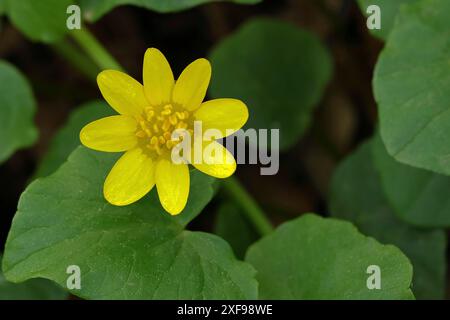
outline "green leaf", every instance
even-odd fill
[[[313,108],[317,105],[331,76],[332,67],[330,55],[316,36],[293,25],[284,22],[268,19],[254,19],[247,23],[234,34],[222,41],[209,55],[213,66],[213,72],[210,93],[214,98],[229,97],[239,98],[248,105],[250,116],[246,128],[265,129],[280,128],[280,148],[286,149],[296,143],[308,127],[311,121]]]
[[[50,281],[45,279],[34,279],[18,284],[16,284],[6,281],[1,271],[0,273],[0,300],[58,300],[67,298],[68,294],[59,287]],[[1,263],[2,257],[0,254],[0,265]]]
[[[257,240],[259,236],[249,223],[243,216],[238,207],[231,203],[223,203],[218,210],[213,232],[218,235],[228,242],[239,259],[243,259],[249,246]]]
[[[389,153],[399,161],[416,167],[428,169],[440,173],[450,175],[450,145],[447,140],[450,133],[450,65],[450,20],[447,15],[450,10],[450,0],[424,0],[412,5],[403,6],[384,50],[381,55],[375,71],[374,82],[375,96],[379,107],[381,135]]]
[[[35,177],[41,177],[46,176],[54,172],[59,166],[65,162],[70,153],[80,145],[79,134],[80,130],[87,124],[95,120],[116,114],[113,110],[106,102],[97,100],[86,103],[82,105],[72,112],[67,122],[64,126],[55,136],[52,140],[49,149],[40,164],[36,172]]]
[[[383,40],[386,40],[393,27],[396,17],[401,6],[408,3],[416,2],[418,0],[357,0],[361,10],[366,17],[368,17],[367,8],[371,5],[375,5],[379,6],[381,13],[381,29],[379,30],[375,29],[370,31],[373,35]]]
[[[72,154],[67,161],[51,176],[37,180],[30,185],[21,197],[18,210],[7,240],[3,268],[7,279],[16,282],[35,277],[48,278],[64,286],[67,278],[66,269],[69,265],[78,265],[81,270],[81,290],[71,290],[73,294],[86,298],[97,299],[256,299],[257,284],[253,277],[255,272],[248,264],[236,260],[229,245],[217,236],[200,232],[192,232],[184,230],[186,223],[198,214],[210,200],[213,194],[212,179],[197,171],[192,171],[190,197],[186,208],[178,217],[172,217],[163,210],[156,197],[156,190],[151,191],[151,195],[132,205],[121,207],[112,206],[105,201],[102,194],[103,181],[119,155],[92,151],[80,146]]]
[[[400,163],[388,155],[381,139],[377,138],[374,142],[374,161],[381,178],[381,182],[386,195],[395,210],[395,213],[403,220],[414,225],[425,227],[450,227],[450,199],[448,193],[450,189],[450,178],[445,176],[421,169],[408,166]]]
[[[0,154],[0,163],[4,161],[18,149],[30,146],[35,142],[38,136],[38,132],[33,122],[36,106],[32,90],[26,78],[12,65],[5,61],[0,60]]]
[[[412,276],[412,267],[407,258],[396,247],[389,245],[382,245],[373,239],[360,234],[352,224],[334,219],[327,219],[311,214],[307,214],[284,224],[278,227],[274,233],[265,237],[250,247],[246,259],[257,269],[257,279],[260,285],[259,295],[261,299],[414,299],[413,294],[409,288]],[[374,265],[379,266],[381,273],[381,289],[368,289],[367,280],[372,275],[367,273],[368,267]]]
[[[5,0],[0,0],[0,16],[1,14],[2,16],[5,11]],[[0,22],[0,27],[1,25],[1,20]]]
[[[426,230],[414,227],[398,219],[394,213],[394,209],[383,192],[380,179],[374,164],[373,153],[374,141],[365,144],[340,164],[332,178],[330,197],[330,211],[333,216],[351,221],[365,234],[374,237],[382,243],[397,245],[410,259],[414,268],[414,273],[412,290],[418,299],[440,299],[444,298],[446,261],[445,255],[446,251],[446,236],[442,230]]]
[[[100,1],[96,0],[79,0],[83,12],[86,19],[90,21],[95,21],[116,7],[123,5],[133,5],[156,11],[162,13],[174,12],[188,9],[195,6],[212,2],[228,1],[243,4],[255,4],[260,2],[263,0],[163,0],[165,1],[157,0],[104,0]]]
[[[68,7],[73,4],[73,0],[18,0],[6,0],[6,11],[13,24],[30,39],[47,43],[51,43],[59,40],[69,31],[66,24],[66,21],[69,16],[66,12]]]

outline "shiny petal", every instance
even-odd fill
[[[172,215],[177,215],[183,210],[186,205],[189,193],[190,181],[188,165],[184,164],[174,164],[170,159],[162,158],[157,162],[155,175],[158,195],[163,208]]]
[[[190,111],[192,111],[198,108],[205,97],[211,76],[211,67],[209,61],[203,58],[196,60],[186,67],[176,82],[173,92],[173,101]]]
[[[162,53],[157,49],[151,48],[146,51],[144,58],[143,77],[145,95],[151,106],[152,105],[159,105],[170,102],[171,96],[175,81],[170,65]]]
[[[198,152],[198,148],[195,143],[192,151],[191,162],[194,167],[206,174],[218,178],[226,178],[230,176],[235,172],[236,168],[236,162],[233,156],[226,148],[216,141],[210,142],[203,142],[203,146],[201,148],[202,152],[201,156],[199,153],[196,158],[193,153]],[[215,150],[215,153],[210,151]],[[200,146],[202,144],[197,144]]]
[[[123,72],[112,70],[107,70],[101,72],[97,77],[97,83],[104,98],[112,108],[116,110],[119,114],[135,116],[141,115],[145,107],[149,105],[144,93],[144,89],[142,85],[134,79]]]
[[[222,131],[222,136],[217,138],[225,137],[232,134],[241,128],[242,128],[248,119],[248,110],[246,106],[242,101],[235,99],[215,99],[202,103],[199,109],[195,113],[195,118],[202,122],[202,127],[203,131],[210,129],[216,129]]]
[[[151,159],[140,148],[136,148],[127,152],[116,162],[106,179],[104,185],[104,196],[107,201],[116,206],[122,206],[130,204],[137,201],[147,194],[153,187],[155,183],[154,175],[155,169],[155,165]]]
[[[122,115],[117,115],[103,118],[87,124],[80,132],[80,140],[84,146],[95,150],[107,152],[120,152],[129,150],[135,147],[137,143],[137,138],[135,134],[137,127],[137,122],[133,117]]]

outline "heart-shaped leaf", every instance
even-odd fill
[[[280,129],[280,149],[286,149],[296,143],[309,126],[313,109],[321,99],[325,86],[330,79],[332,66],[330,57],[327,51],[316,36],[293,25],[279,21],[267,19],[256,19],[247,23],[234,34],[222,41],[210,54],[213,70],[210,92],[213,97],[233,97],[241,99],[248,105],[250,117],[246,127],[258,129]]]
[[[34,125],[33,120],[36,107],[34,97],[30,86],[26,78],[12,65],[5,61],[0,61],[0,154],[0,163],[5,160],[18,149],[32,145],[37,138],[38,134],[37,130]]]
[[[412,279],[412,267],[407,258],[396,247],[389,245],[382,245],[373,239],[360,234],[352,224],[334,219],[327,219],[311,214],[307,214],[278,227],[274,233],[265,237],[250,247],[246,259],[257,269],[257,279],[260,285],[259,296],[263,299],[412,299],[413,295],[409,287]],[[380,289],[371,286],[377,286],[378,276],[380,281]]]
[[[383,243],[397,245],[410,259],[414,268],[414,273],[412,290],[418,299],[443,299],[445,290],[446,250],[446,236],[442,230],[426,230],[414,227],[398,219],[394,213],[395,209],[384,193],[378,173],[375,167],[372,149],[381,142],[370,141],[364,145],[342,162],[336,170],[332,180],[330,196],[330,210],[332,215],[353,222],[361,231]],[[398,179],[405,179],[399,175]],[[413,198],[409,200],[414,204]]]
[[[179,216],[173,217],[166,213],[158,202],[155,190],[135,204],[123,207],[110,206],[103,198],[102,187],[105,177],[118,156],[91,151],[80,146],[56,173],[46,178],[35,180],[23,194],[6,245],[3,269],[8,280],[16,282],[35,277],[49,278],[65,287],[67,277],[66,270],[69,265],[79,265],[81,272],[81,290],[73,289],[72,293],[81,297],[95,299],[256,299],[256,284],[254,271],[248,264],[236,260],[229,245],[219,237],[206,233],[185,231],[184,226],[200,212],[213,195],[212,179],[197,171],[191,171],[191,189],[187,207]]]
[[[125,5],[133,5],[156,11],[162,13],[166,13],[184,10],[195,6],[212,2],[226,1],[244,4],[254,4],[263,0],[104,0],[100,1],[96,0],[79,0],[86,19],[90,21],[95,21],[111,10],[118,6]]]
[[[52,43],[62,38],[69,30],[66,23],[68,17],[67,8],[75,2],[71,0],[12,0],[5,0],[6,12],[14,25],[29,38],[36,41],[41,41],[47,43]]]
[[[450,0],[423,0],[409,5],[403,6],[377,65],[374,78],[374,89],[379,108],[381,135],[389,154],[399,161],[416,167],[428,169],[440,173],[450,175],[450,144],[448,140],[450,133],[450,58],[450,20],[448,16],[450,9]]]
[[[33,279],[26,281],[22,283],[16,284],[9,282],[3,276],[2,272],[0,272],[0,300],[58,300],[67,298],[68,294],[55,284],[48,280],[44,279]],[[0,254],[0,265],[2,258]]]
[[[398,162],[393,158],[389,156],[380,138],[378,136],[373,142],[374,160],[375,166],[380,174],[381,182],[386,195],[392,206],[396,214],[403,220],[414,225],[425,227],[450,227],[450,199],[449,195],[450,185],[450,177],[442,175],[425,170],[412,167]]]

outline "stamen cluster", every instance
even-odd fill
[[[192,131],[190,123],[192,122],[190,113],[185,110],[181,111],[177,111],[172,104],[167,104],[158,108],[149,106],[145,108],[143,115],[138,120],[138,128],[136,135],[145,145],[149,149],[160,155],[166,150],[170,151],[184,137],[180,135],[180,140],[172,140],[172,132],[177,129],[184,129],[190,131]]]

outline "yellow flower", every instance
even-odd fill
[[[80,131],[80,139],[83,145],[95,150],[107,152],[125,152],[112,168],[105,181],[103,191],[105,199],[113,205],[122,206],[136,202],[144,196],[156,185],[158,195],[163,208],[172,215],[180,214],[187,202],[190,184],[188,164],[176,164],[171,159],[171,149],[180,142],[174,141],[170,137],[174,130],[181,128],[192,133],[194,121],[201,121],[203,130],[218,129],[222,137],[240,129],[248,119],[248,110],[244,103],[235,99],[217,99],[203,102],[211,76],[211,66],[207,59],[198,59],[187,66],[176,81],[169,64],[163,54],[155,48],[150,48],[145,52],[143,71],[143,85],[124,73],[112,70],[103,71],[98,75],[97,80],[102,95],[109,104],[119,115],[102,118],[87,125]],[[194,167],[207,174],[219,178],[226,178],[233,174],[236,168],[236,162],[229,152],[216,141],[201,143],[202,148],[210,147],[222,148],[223,153],[233,161],[220,161],[216,159],[200,163],[191,162]]]

